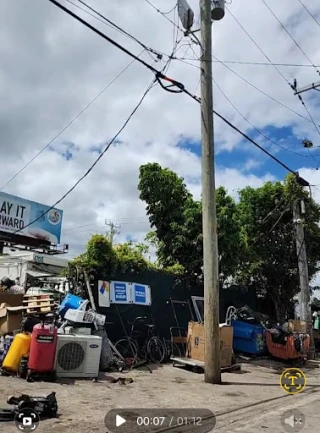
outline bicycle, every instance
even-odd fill
[[[125,360],[131,360],[132,365],[139,359],[148,360],[154,363],[160,364],[166,358],[167,350],[162,340],[157,335],[155,325],[153,325],[146,323],[147,317],[136,317],[131,324],[130,334],[115,343],[115,347]],[[139,322],[143,324],[144,331],[137,331],[136,326]]]

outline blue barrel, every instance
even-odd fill
[[[234,351],[241,352],[253,355],[261,355],[266,353],[267,349],[266,347],[265,332],[264,328],[260,325],[255,325],[245,322],[234,320],[233,319],[232,324],[234,332],[233,335],[233,347]]]
[[[81,304],[85,302],[85,300],[80,297],[76,296],[77,295],[68,294],[64,299],[61,304],[59,309],[59,313],[63,318],[68,309],[73,309],[77,310],[81,305]]]

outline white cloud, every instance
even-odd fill
[[[45,0],[0,2],[0,26],[3,43],[1,47],[0,84],[1,101],[0,114],[2,167],[0,175],[0,186],[4,184],[98,94],[132,60]],[[142,240],[149,227],[144,210],[144,204],[139,200],[137,188],[139,165],[155,160],[185,177],[191,191],[199,198],[201,166],[197,154],[176,145],[183,136],[195,141],[200,139],[200,106],[185,95],[173,95],[156,86],[150,93],[137,113],[119,138],[121,143],[111,148],[94,170],[60,205],[64,212],[63,241],[70,244],[71,254],[79,253],[92,232],[106,232],[105,219],[121,223],[122,229],[118,242],[129,236]],[[47,150],[5,188],[6,192],[51,205],[64,194],[87,169],[97,155],[88,149],[107,143],[123,124],[152,79],[152,74],[135,62],[101,97],[66,130],[52,146],[55,151]],[[255,90],[221,64],[214,63],[214,77],[226,94],[243,114],[258,128],[290,126],[298,137],[307,136],[315,142],[320,141],[312,125]],[[143,0],[135,1],[102,2],[90,0],[92,6],[148,45],[165,53],[171,53],[175,27]],[[243,0],[229,5],[231,11],[274,62],[289,63],[309,63],[260,1]],[[227,11],[225,19],[213,26],[214,43],[213,54],[222,60],[249,61],[267,61]],[[298,1],[267,1],[314,62],[320,62],[319,28],[303,10]],[[272,66],[230,65],[231,69],[275,98],[303,115],[308,116],[290,88]],[[217,165],[217,185],[223,184],[236,197],[236,190],[247,185],[258,186],[267,180],[274,180],[274,174],[266,172],[260,177],[252,173],[254,162],[261,161],[261,154],[253,149],[242,170]],[[199,92],[199,62],[186,60],[195,67],[173,59],[167,75],[183,82],[191,92]],[[241,147],[247,156],[251,145],[246,146],[238,135],[216,118],[215,131],[217,154],[224,149],[230,150],[230,164],[232,160],[232,149]],[[135,42],[88,16],[67,2],[61,2],[136,54],[142,52]],[[250,127],[216,88],[213,96],[215,108],[242,129],[249,132]],[[302,86],[318,79],[313,68],[279,67],[287,79],[296,76]],[[311,112],[317,115],[318,99],[307,93],[304,97]],[[156,7],[168,12],[174,5],[174,0],[153,0]],[[64,143],[74,143],[73,156],[68,162],[62,155],[67,149]],[[176,55],[192,58],[194,52],[185,45]],[[309,0],[311,11],[320,14],[320,4],[315,0]],[[306,168],[305,178],[311,180],[320,173]],[[192,0],[191,4],[198,18],[198,1]],[[141,57],[146,61],[152,63],[149,55],[145,53]],[[160,70],[164,65],[163,61],[154,64]]]

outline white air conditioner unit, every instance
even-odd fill
[[[55,368],[57,377],[79,378],[98,377],[99,371],[100,358],[102,347],[102,338],[98,336],[58,334],[58,339],[55,360]]]

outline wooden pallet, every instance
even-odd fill
[[[171,358],[171,362],[172,360],[174,368],[175,366],[188,367],[192,367],[192,371],[199,373],[204,371],[205,365],[203,361],[195,360],[190,358],[184,357],[178,357],[172,356]],[[230,372],[234,371],[241,370],[241,365],[239,364],[233,364],[233,365],[226,367],[222,367],[221,370],[222,373],[226,372]]]
[[[43,313],[48,313],[54,311],[54,304],[53,306],[43,307],[34,307],[28,308],[27,307],[26,312],[30,314]]]
[[[44,313],[53,311],[55,308],[55,304],[54,299],[52,295],[45,294],[41,294],[39,295],[25,295],[24,298],[23,303],[26,309],[26,312],[31,314],[32,313]]]

